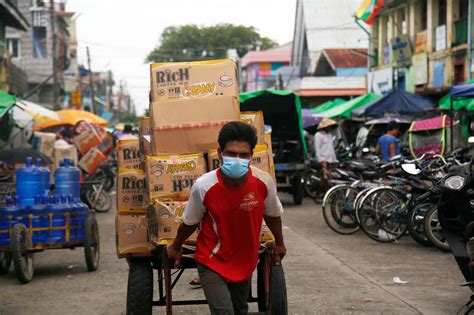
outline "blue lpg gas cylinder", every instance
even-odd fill
[[[22,223],[24,219],[20,216],[24,213],[24,209],[15,204],[15,199],[10,197],[6,198],[7,203],[5,207],[0,207],[0,245],[4,246],[8,246],[10,243],[10,229],[12,229],[15,224]]]
[[[54,176],[55,176],[55,194],[65,196],[72,195],[74,202],[80,202],[80,170],[70,164],[70,159],[65,157],[63,166],[56,169]]]
[[[77,224],[76,233],[76,240],[79,241],[83,241],[85,237],[85,224],[89,211],[89,209],[87,205],[83,203],[79,203],[78,206],[78,210],[76,216],[76,226]]]
[[[50,189],[50,178],[51,174],[48,168],[42,167],[41,166],[41,159],[39,158],[37,159],[36,160],[36,166],[40,172],[41,173],[42,185],[44,193],[41,195],[46,195],[49,193]]]
[[[50,229],[49,231],[50,223],[49,210],[46,202],[47,200],[46,196],[37,196],[35,199],[35,205],[27,208],[27,210],[32,216],[31,223],[33,230],[32,234],[32,238],[33,244],[42,244],[49,243],[50,237]],[[40,229],[42,230],[35,230]]]
[[[70,234],[70,241],[75,241],[77,232],[76,233],[77,227],[77,213],[79,210],[79,203],[74,203],[74,198],[70,195],[66,197],[66,203],[68,207],[68,210],[70,214],[69,228]]]
[[[40,195],[44,195],[44,186],[42,182],[42,174],[39,168],[32,166],[32,158],[28,157],[26,160],[26,166],[19,168],[16,172],[16,192],[19,199],[18,202],[20,206],[30,206],[34,205],[34,200],[35,196]]]

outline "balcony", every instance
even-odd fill
[[[454,22],[454,31],[453,46],[457,46],[459,45],[466,44],[467,43],[468,33],[468,22],[467,17],[466,19],[462,19]]]

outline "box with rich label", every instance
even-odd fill
[[[241,121],[253,126],[256,128],[258,139],[258,144],[264,144],[265,142],[264,138],[265,130],[264,122],[263,113],[262,111],[257,111],[255,112],[241,112],[240,117]]]
[[[257,145],[254,149],[252,160],[250,165],[258,168],[266,172],[270,172],[270,166],[268,156],[267,145]],[[209,170],[214,170],[220,167],[220,160],[218,155],[217,150],[211,150],[208,154],[208,166]]]
[[[117,159],[119,168],[138,169],[142,169],[142,162],[139,144],[139,139],[126,139],[117,141]]]
[[[102,152],[95,148],[91,148],[81,159],[77,165],[89,174],[93,174],[100,165],[107,159]]]
[[[239,97],[239,84],[237,78],[237,69],[235,63],[228,58],[223,60],[215,60],[191,62],[160,63],[150,64],[150,79],[152,95],[152,100],[156,102],[160,101],[186,99],[196,99],[208,97],[214,98],[224,96]]]
[[[276,179],[275,170],[274,161],[272,149],[272,145],[271,132],[265,132],[265,134],[264,138],[268,148],[268,153],[270,168],[270,173],[275,181],[276,183]]]
[[[81,154],[83,154],[90,150],[90,149],[100,145],[102,141],[102,137],[97,133],[95,129],[89,129],[83,133],[80,134],[74,138],[74,143],[78,149]]]
[[[125,215],[116,215],[115,222],[116,243],[117,257],[122,258],[128,255],[150,256],[154,246],[148,242],[148,228],[145,214],[129,214]]]
[[[34,134],[33,143],[33,148],[43,154],[49,157],[52,157],[54,153],[54,146],[56,139],[56,134],[52,133],[39,132],[35,132]]]
[[[194,154],[190,155],[170,156],[147,156],[145,166],[147,180],[148,200],[151,201],[158,198],[170,198],[174,200],[186,200],[189,196],[191,187],[197,178],[198,178],[207,171],[206,164],[203,154]]]
[[[153,151],[157,154],[187,154],[191,152],[206,152],[211,149],[217,149],[218,145],[217,140],[219,132],[223,125],[230,121],[238,121],[240,117],[240,108],[239,103],[235,97],[222,97],[218,101],[210,98],[202,99],[174,101],[154,103],[150,104],[150,115],[152,130],[152,141]]]
[[[141,117],[139,124],[139,135],[142,136],[146,135],[150,135],[151,132],[150,127],[151,129],[150,122],[150,117]]]
[[[187,203],[186,201],[181,202],[177,201],[171,202],[161,201],[157,201],[150,205],[147,212],[148,230],[149,239],[152,244],[158,245],[161,243],[173,240],[176,236],[178,228],[182,221],[181,218]],[[197,240],[197,230],[188,238],[186,242],[192,242]]]
[[[145,213],[147,209],[147,196],[145,172],[141,170],[135,170],[120,168],[117,178],[116,197],[116,205],[118,213]]]

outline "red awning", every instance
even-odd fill
[[[352,89],[302,89],[297,91],[297,95],[305,97],[312,96],[356,96],[363,95],[367,92],[365,88],[354,88]]]

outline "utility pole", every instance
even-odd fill
[[[91,106],[91,112],[95,114],[96,114],[95,106],[94,91],[93,79],[93,75],[91,67],[91,62],[89,48],[88,46],[86,47],[87,53],[87,57],[89,72],[89,82],[90,88]]]
[[[118,119],[120,123],[121,121],[121,116],[122,110],[121,105],[122,107],[123,90],[123,82],[121,79],[120,84],[120,92],[118,102]]]
[[[55,26],[55,20],[56,18],[54,5],[54,1],[50,0],[50,25],[52,40],[52,68],[53,74],[52,72],[53,78],[53,105],[55,110],[59,110],[59,105],[58,101],[59,97],[58,84],[57,61],[57,40]]]

